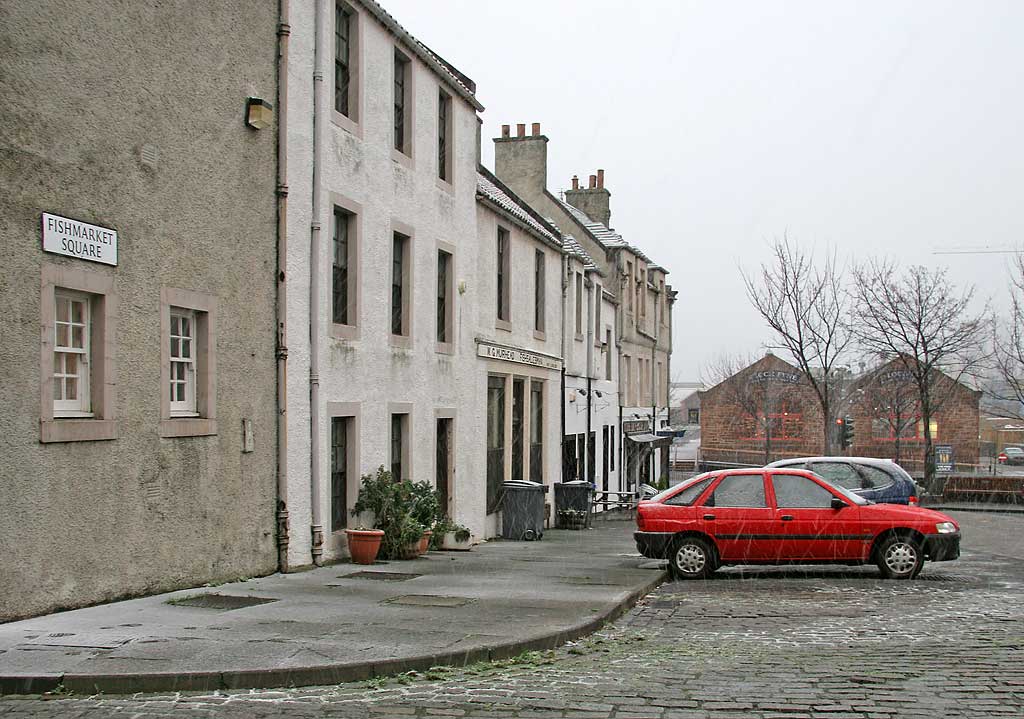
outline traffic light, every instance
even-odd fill
[[[836,422],[839,427],[840,448],[846,449],[853,445],[854,437],[854,418],[847,416],[842,418],[838,418]]]

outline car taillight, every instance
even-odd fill
[[[642,506],[638,506],[636,512],[636,517],[637,527],[639,531],[645,531],[645,522],[644,509]]]
[[[919,506],[919,502],[917,497],[915,496],[910,496],[908,500],[908,504],[911,506]]]

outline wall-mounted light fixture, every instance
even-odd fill
[[[246,125],[256,130],[260,130],[270,126],[273,121],[273,105],[269,102],[261,98],[249,97],[246,103],[246,110],[245,121]]]

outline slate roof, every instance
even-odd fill
[[[528,206],[506,188],[490,172],[480,167],[477,178],[477,196],[488,201],[516,219],[538,238],[558,248],[563,248],[563,241],[550,225],[534,217]]]
[[[563,208],[597,240],[603,247],[611,249],[618,248],[627,248],[634,254],[647,262],[649,267],[668,274],[667,270],[653,262],[644,252],[634,245],[629,244],[621,235],[603,224],[592,219],[581,210],[561,199],[556,198]]]
[[[385,10],[374,0],[361,0],[362,4],[387,28],[397,37],[432,70],[444,80],[453,90],[467,101],[478,111],[483,111],[484,107],[475,97],[475,83],[449,63],[432,51],[405,29]]]
[[[598,268],[591,257],[572,235],[568,235],[562,234],[562,241],[567,253],[575,256],[583,263],[586,270],[591,271],[598,271]]]

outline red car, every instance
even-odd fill
[[[668,558],[670,571],[676,578],[706,578],[720,566],[736,564],[852,564],[876,563],[885,578],[908,579],[918,575],[926,558],[931,561],[956,560],[960,552],[960,526],[947,515],[920,507],[872,503],[807,471],[766,468],[719,471],[697,476],[640,503],[636,515],[638,530],[634,535],[639,553],[650,558]]]

